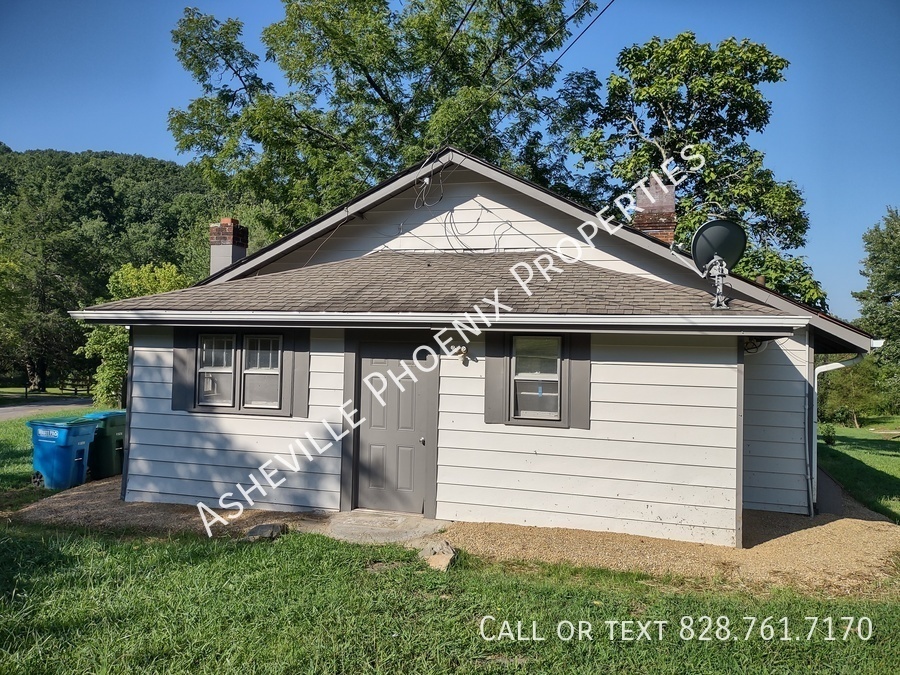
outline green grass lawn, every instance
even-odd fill
[[[837,427],[837,442],[835,447],[829,447],[819,440],[819,464],[843,485],[852,496],[873,510],[887,516],[900,523],[900,438],[895,439],[889,434],[880,434],[875,431],[900,429],[900,417],[872,419],[860,429]]]
[[[0,672],[55,673],[488,673],[512,672],[579,673],[617,672],[634,673],[889,673],[900,663],[900,603],[889,600],[817,599],[779,590],[764,597],[680,588],[677,583],[658,583],[638,575],[547,565],[490,564],[464,555],[446,575],[429,570],[413,553],[400,548],[352,545],[309,534],[292,533],[273,543],[246,544],[235,540],[188,537],[158,540],[83,533],[61,533],[16,526],[0,529]],[[680,639],[681,616],[728,616],[734,631],[721,640]],[[661,641],[654,626],[651,641],[609,640],[605,620],[667,621]],[[498,619],[486,624],[488,636],[497,636],[503,620],[524,622],[522,636],[531,636],[533,620],[543,641],[483,640],[478,625],[487,614]],[[561,621],[592,622],[591,639],[564,641],[555,636]],[[854,630],[844,641],[844,617],[869,617],[874,629],[870,640],[861,640]],[[776,618],[776,635],[764,640],[758,627],[746,641],[747,616]],[[782,640],[780,617],[787,617],[790,640]],[[823,617],[834,617],[834,640],[830,640]],[[819,625],[807,641],[812,616],[819,617]]]
[[[0,512],[14,510],[54,493],[48,490],[32,488],[31,484],[32,468],[32,454],[31,431],[25,424],[26,420],[64,416],[77,416],[100,409],[98,408],[84,408],[72,409],[63,409],[0,422]]]
[[[447,574],[432,571],[411,552],[398,547],[344,544],[318,535],[292,533],[273,543],[248,544],[235,540],[183,536],[167,538],[0,524],[0,673],[502,673],[511,672],[578,673],[616,672],[631,673],[893,673],[900,658],[900,579],[888,584],[878,599],[820,598],[781,588],[757,595],[724,590],[721,585],[557,565],[489,563],[463,553]],[[22,419],[0,423],[0,510],[16,508],[49,492],[31,489],[31,436]],[[497,636],[505,619],[515,635],[520,620],[522,637],[531,637],[533,621],[543,641],[483,640],[478,626],[488,614],[497,620],[486,624],[487,636]],[[621,627],[612,641],[605,621],[643,621],[653,640],[623,641]],[[556,628],[590,621],[590,639],[560,640]],[[873,627],[870,640],[861,639],[842,617],[867,617]],[[714,622],[702,641],[703,616],[728,617],[730,632],[716,635]],[[681,625],[683,616],[694,617],[694,629],[682,638]],[[83,414],[86,410],[65,410],[44,416]],[[746,617],[758,618],[748,639]],[[853,621],[868,638],[868,622]],[[626,634],[636,638],[639,628],[633,623]],[[813,634],[808,617],[819,617]],[[782,641],[785,618],[790,639]],[[830,638],[826,618],[832,618],[833,631]]]

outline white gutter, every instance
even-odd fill
[[[138,310],[112,310],[87,309],[69,312],[72,317],[82,320],[132,324],[165,322],[192,323],[229,322],[314,323],[333,322],[337,325],[348,323],[373,324],[444,324],[454,321],[476,321],[480,318],[470,311],[468,318],[465,313],[411,313],[367,312],[352,313],[326,312],[230,311]],[[809,317],[785,316],[704,315],[694,316],[650,315],[528,314],[505,313],[497,317],[490,311],[485,314],[491,325],[527,324],[537,326],[557,327],[590,325],[599,326],[721,327],[760,328],[799,328],[809,324]]]
[[[866,353],[861,353],[844,361],[831,363],[816,367],[814,371],[814,384],[813,407],[815,415],[813,429],[812,458],[807,454],[807,483],[808,495],[814,505],[817,499],[817,474],[818,454],[817,450],[818,428],[818,409],[817,404],[818,398],[819,374],[849,367],[861,361]],[[876,340],[872,339],[870,351],[883,347],[885,340]]]

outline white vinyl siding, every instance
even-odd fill
[[[743,499],[745,508],[803,514],[808,514],[808,493],[806,477],[807,416],[806,399],[808,392],[808,350],[805,330],[800,330],[795,337],[772,341],[762,353],[745,355],[744,440],[744,464]]]
[[[492,425],[484,424],[484,341],[474,341],[469,349],[476,357],[464,365],[458,358],[444,357],[441,364],[438,466],[437,517],[450,520],[495,521],[528,525],[584,528],[733,546],[738,543],[737,464],[737,347],[735,338],[687,338],[643,336],[594,336],[592,341],[591,386],[591,426],[590,430]]]
[[[322,447],[332,439],[320,421],[324,418],[337,429],[342,424],[338,407],[342,403],[343,373],[343,332],[339,330],[312,330],[310,338],[310,385],[308,418],[192,413],[172,410],[173,333],[171,328],[134,327],[134,361],[126,501],[149,501],[194,504],[201,501],[216,509],[220,495],[226,492],[236,493],[236,483],[249,488],[251,472],[267,489],[267,496],[255,491],[250,494],[259,507],[274,510],[293,510],[307,508],[338,510],[340,503],[340,444],[335,444],[311,463],[297,450],[300,471],[295,472],[287,467],[295,462],[287,446],[296,438],[304,438],[307,430]],[[288,479],[277,488],[271,490],[256,470],[261,464],[278,457],[269,467],[279,469],[273,480]]]
[[[553,251],[565,236],[571,237],[581,244],[582,260],[587,263],[668,283],[679,283],[697,288],[708,288],[708,283],[690,271],[609,234],[601,225],[592,246],[588,246],[577,229],[581,221],[561,214],[558,210],[530,198],[517,191],[490,181],[460,166],[446,172],[442,179],[436,175],[428,197],[430,207],[423,204],[415,189],[410,189],[367,211],[364,219],[354,218],[331,233],[310,242],[259,270],[259,275],[303,267],[312,258],[312,265],[358,257],[383,248],[406,251],[523,251],[523,260],[531,260],[545,248]],[[577,256],[577,251],[570,243],[561,247],[561,252]],[[437,205],[430,201],[439,197]]]

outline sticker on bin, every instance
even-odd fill
[[[57,429],[43,428],[38,427],[37,432],[38,437],[47,438],[58,438],[59,432]]]

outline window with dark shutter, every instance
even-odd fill
[[[590,379],[591,359],[589,334],[540,335],[486,332],[485,371],[485,423],[492,424],[590,429]]]
[[[219,331],[203,329],[177,328],[175,334],[172,408],[179,411],[307,417],[308,413],[309,364],[309,334],[308,330],[258,331]]]

